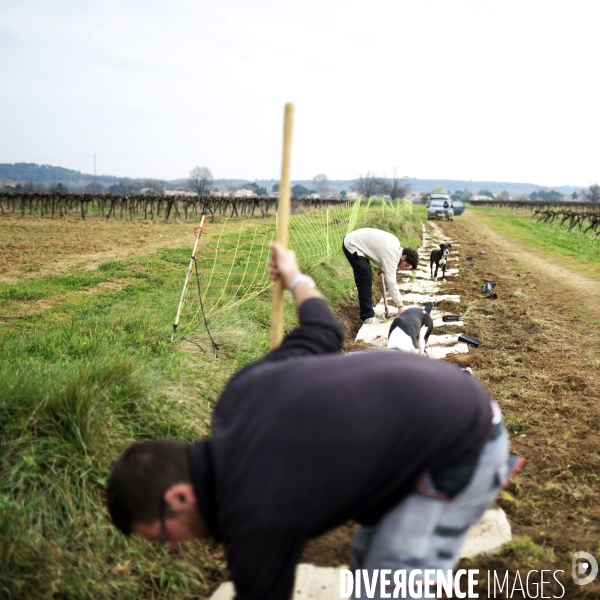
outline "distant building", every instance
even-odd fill
[[[247,189],[242,188],[236,191],[233,196],[237,198],[249,198],[256,197],[256,193],[254,191]]]
[[[175,190],[166,190],[164,191],[164,195],[169,196],[186,196],[195,197],[199,195],[196,192],[188,191],[181,189],[177,189]]]
[[[348,200],[354,200],[358,199],[358,192],[354,191],[347,191],[345,199]]]

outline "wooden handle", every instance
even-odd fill
[[[291,152],[294,111],[294,105],[288,102],[285,106],[282,170],[279,191],[277,230],[277,241],[286,248],[288,244],[288,229],[290,210],[290,195],[291,189],[290,174]],[[283,321],[284,309],[283,286],[281,280],[276,280],[273,289],[273,301],[271,321],[271,332],[270,346],[273,350],[280,345],[283,337]]]
[[[387,319],[389,312],[387,300],[387,296],[385,282],[385,278],[383,273],[380,274],[383,292],[383,296],[385,311],[385,315]]]

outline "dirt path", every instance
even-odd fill
[[[477,215],[467,211],[463,216],[465,224],[472,232],[484,238],[504,254],[510,256],[548,281],[562,297],[567,297],[569,302],[579,302],[588,309],[600,317],[600,281],[589,278],[561,265],[558,259],[545,255],[539,255],[523,248],[513,241],[506,238],[492,229]]]
[[[600,290],[598,282],[564,269],[557,260],[546,258],[521,248],[519,244],[494,231],[474,215],[464,213],[463,218],[443,225],[449,234],[461,242],[461,256],[473,256],[454,283],[456,293],[461,293],[463,307],[468,306],[465,318],[466,332],[481,340],[481,348],[466,355],[452,356],[447,360],[471,367],[501,406],[512,435],[512,450],[528,459],[525,467],[498,501],[509,517],[516,539],[502,556],[476,559],[473,563],[479,568],[526,572],[530,569],[563,569],[567,598],[600,598],[600,586],[597,581],[584,587],[576,586],[570,577],[572,552],[583,550],[599,556],[600,509],[596,500],[600,489],[600,325],[598,301]],[[495,282],[498,299],[493,301],[481,292],[485,282]]]
[[[511,435],[512,451],[525,457],[528,463],[497,502],[507,513],[515,538],[500,555],[461,561],[463,568],[479,568],[484,587],[486,570],[509,571],[511,583],[517,570],[524,579],[531,569],[563,570],[561,580],[566,589],[565,598],[600,598],[598,580],[586,586],[576,586],[571,579],[571,558],[574,551],[588,551],[600,559],[600,507],[597,501],[600,490],[600,321],[598,317],[599,283],[563,268],[558,262],[538,256],[493,231],[473,215],[467,214],[441,227],[460,244],[461,276],[449,280],[447,292],[460,294],[466,333],[480,339],[481,347],[466,354],[449,356],[446,360],[471,368],[501,406]],[[353,524],[348,524],[309,543],[302,560],[321,566],[348,565]],[[485,282],[496,282],[497,300],[488,299],[481,291]],[[556,585],[550,593],[560,597],[563,591]],[[350,319],[341,320],[349,330]],[[517,591],[512,598],[524,597]],[[480,597],[488,597],[481,588]]]

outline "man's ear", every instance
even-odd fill
[[[191,507],[195,507],[197,503],[193,487],[190,483],[181,482],[176,484],[175,484],[165,491],[163,498],[165,502],[171,510],[176,511],[187,509]]]

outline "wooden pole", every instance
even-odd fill
[[[285,105],[282,170],[279,191],[279,201],[277,217],[277,241],[286,248],[288,244],[288,227],[290,211],[290,173],[291,151],[294,110],[293,104],[289,103]],[[271,321],[271,332],[270,346],[273,350],[280,345],[283,338],[283,323],[284,309],[283,286],[281,280],[276,280],[273,289],[273,303]]]
[[[385,315],[386,319],[389,318],[389,311],[387,299],[387,294],[385,282],[385,277],[383,273],[381,273],[381,279],[383,294],[384,305],[385,311]]]
[[[200,239],[203,229],[205,219],[205,215],[202,213],[200,224],[196,231],[196,236],[194,245],[188,268],[186,275],[182,292],[173,327],[171,341],[174,341],[176,332],[187,294],[188,289],[192,273],[196,262]]]

